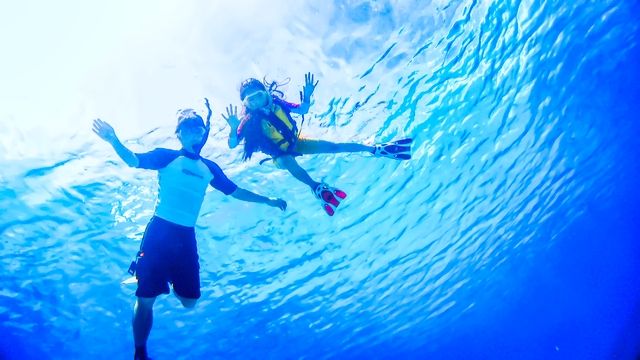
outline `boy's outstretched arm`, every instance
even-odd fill
[[[130,150],[122,144],[116,135],[114,130],[111,125],[106,122],[99,119],[95,119],[93,123],[93,131],[101,138],[105,141],[112,145],[117,154],[128,166],[132,167],[136,167],[139,165],[139,161],[136,155]]]
[[[238,187],[232,194],[230,195],[239,200],[250,202],[262,203],[270,206],[279,208],[284,211],[287,207],[287,203],[283,200],[279,198],[269,198]]]

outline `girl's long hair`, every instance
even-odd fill
[[[250,111],[243,105],[241,121],[241,132],[239,140],[244,139],[243,161],[250,159],[255,151],[261,151],[270,154],[275,154],[281,150],[265,136],[262,130],[261,117],[265,114],[260,110]],[[265,76],[262,82],[272,100],[279,100],[284,101],[284,93],[277,88],[290,83],[290,78],[285,79],[283,82],[267,81]]]

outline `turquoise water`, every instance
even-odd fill
[[[350,195],[333,219],[326,216],[304,185],[272,166],[240,162],[240,151],[226,149],[226,130],[219,116],[203,154],[217,162],[241,186],[264,194],[283,196],[290,204],[285,214],[208,192],[198,226],[203,297],[194,311],[183,310],[174,297],[158,298],[149,346],[153,359],[304,358],[565,359],[634,359],[640,352],[640,297],[637,192],[639,70],[638,32],[640,7],[636,1],[499,1],[338,1],[292,6],[297,16],[291,21],[270,23],[268,41],[244,19],[246,40],[224,54],[235,68],[211,69],[222,54],[205,50],[188,62],[177,57],[175,67],[149,64],[149,77],[172,71],[198,85],[195,97],[157,106],[168,111],[143,122],[145,130],[125,139],[136,152],[160,146],[176,147],[172,126],[175,109],[200,104],[201,97],[210,96],[219,113],[225,104],[213,96],[223,91],[234,102],[239,81],[247,76],[292,77],[284,92],[294,100],[307,70],[321,79],[312,109],[302,129],[307,136],[338,140],[383,141],[407,135],[415,138],[412,162],[398,162],[357,155],[304,156],[300,161],[311,174],[343,189]],[[157,181],[153,172],[129,169],[89,131],[92,113],[76,121],[80,129],[63,138],[32,137],[19,128],[20,115],[2,120],[1,188],[0,313],[2,337],[0,355],[8,359],[50,358],[54,359],[127,358],[132,352],[130,321],[135,286],[120,285],[154,207]],[[204,40],[223,15],[203,5],[191,31]],[[135,88],[124,90],[142,105],[156,106]],[[237,73],[237,82],[219,83],[222,73]],[[275,4],[272,11],[286,13],[286,4]]]

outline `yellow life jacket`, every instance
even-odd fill
[[[288,113],[284,111],[280,105],[274,103],[274,110],[267,116],[262,118],[261,123],[263,134],[281,150],[285,152],[292,150],[298,137],[298,129],[295,122]]]

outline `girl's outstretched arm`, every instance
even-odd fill
[[[222,114],[222,117],[226,120],[230,127],[230,131],[229,135],[228,144],[229,148],[233,149],[238,145],[239,141],[237,135],[237,130],[239,126],[240,122],[237,111],[237,106],[229,105],[226,109],[227,114]]]
[[[302,91],[300,93],[301,104],[296,108],[292,108],[290,111],[299,114],[304,115],[308,113],[311,103],[311,97],[319,81],[314,81],[314,75],[308,72],[305,76],[305,84]]]

